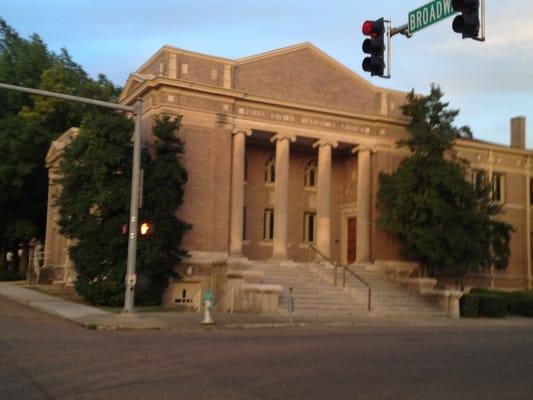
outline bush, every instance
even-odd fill
[[[462,317],[470,317],[470,318],[479,316],[479,302],[480,296],[474,293],[475,294],[467,294],[463,296],[460,300],[460,312]]]
[[[466,317],[475,315],[470,315],[472,312],[468,310],[463,310],[463,302],[469,303],[475,301],[469,298],[478,296],[479,302],[479,315],[494,317],[504,317],[503,304],[506,304],[505,309],[508,314],[525,316],[529,317],[533,317],[533,291],[519,291],[509,292],[486,289],[487,288],[473,288],[468,295],[465,295],[461,300],[461,315]]]
[[[479,311],[480,315],[486,316],[494,318],[504,318],[507,313],[507,300],[506,296],[499,293],[494,294],[488,294],[480,296],[479,305]]]
[[[22,275],[17,272],[7,271],[0,271],[0,281],[12,281],[25,280],[26,278]]]
[[[529,317],[533,317],[533,296],[530,295],[529,298],[523,298],[517,301],[516,303],[515,314]]]
[[[122,284],[113,280],[104,280],[96,282],[87,282],[83,280],[76,280],[76,290],[78,293],[92,304],[96,305],[105,306],[117,307],[124,304],[124,284]]]

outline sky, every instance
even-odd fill
[[[440,85],[450,106],[461,111],[456,124],[470,126],[476,138],[509,145],[510,117],[522,115],[533,121],[533,22],[533,2],[525,0],[487,1],[487,41],[464,40],[451,29],[452,17],[416,32],[410,40],[400,34],[392,38],[392,79],[372,78],[362,70],[361,63],[363,58],[361,25],[367,19],[387,18],[397,27],[407,22],[409,12],[425,4],[428,0],[337,1],[309,0],[267,0],[148,0],[0,0],[0,16],[24,37],[37,32],[54,52],[65,46],[79,64],[93,76],[103,73],[118,85],[124,85],[128,76],[161,47],[166,44],[190,50],[228,58],[238,58],[308,41],[376,85],[403,91],[414,89],[419,93],[428,93],[432,82]],[[527,148],[533,148],[533,129],[527,134]]]

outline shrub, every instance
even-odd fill
[[[494,318],[504,318],[507,313],[507,300],[506,296],[500,293],[494,294],[488,294],[480,296],[479,305],[479,309],[480,315],[486,316]]]
[[[467,294],[463,296],[460,300],[460,312],[462,317],[479,317],[479,302],[480,296],[474,293],[475,294]]]
[[[14,281],[23,280],[26,278],[25,277],[17,272],[7,271],[0,271],[0,281]]]
[[[515,313],[519,315],[530,317],[533,317],[533,296],[530,294],[527,298],[523,298],[519,299],[516,303]]]

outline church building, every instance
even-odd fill
[[[408,152],[395,146],[396,141],[406,136],[408,121],[402,114],[400,107],[406,100],[407,93],[376,87],[308,42],[235,60],[164,46],[129,77],[119,101],[130,106],[140,97],[143,105],[143,132],[150,132],[155,115],[182,115],[180,134],[185,143],[184,163],[189,175],[184,202],[178,213],[179,217],[193,225],[182,243],[191,256],[184,263],[189,279],[208,274],[212,265],[227,265],[229,269],[245,269],[251,263],[269,260],[283,264],[311,262],[316,256],[309,243],[330,260],[346,265],[401,261],[397,240],[375,224],[379,214],[376,206],[379,174],[393,172]],[[506,271],[482,271],[470,277],[472,284],[495,287],[526,288],[531,286],[532,190],[533,152],[525,147],[525,118],[517,117],[511,121],[511,147],[474,140],[457,139],[456,150],[459,156],[468,160],[473,170],[485,170],[493,185],[495,199],[503,205],[502,219],[513,225],[510,265]],[[58,266],[68,261],[58,235],[51,208],[46,243],[46,261],[49,266]],[[54,173],[54,157],[49,158],[50,175]],[[53,144],[60,151],[62,138]]]

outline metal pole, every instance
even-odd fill
[[[130,212],[129,234],[127,268],[125,280],[125,296],[123,313],[134,313],[134,290],[136,282],[136,262],[138,213],[140,190],[140,170],[141,148],[141,134],[142,112],[142,102],[139,97],[135,104],[135,119],[134,142],[131,189]]]
[[[77,96],[67,95],[60,93],[37,89],[28,88],[19,86],[2,83],[0,83],[0,88],[33,94],[56,98],[64,100],[71,101],[93,105],[108,108],[130,112],[135,113],[135,108],[133,107],[123,105],[109,102],[91,99]]]
[[[368,311],[371,311],[371,287],[368,287]]]

